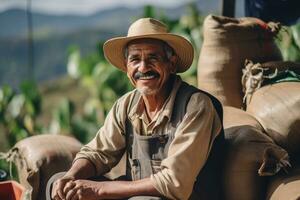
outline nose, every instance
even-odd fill
[[[141,60],[139,65],[138,70],[143,73],[144,73],[148,71],[149,71],[149,67],[147,61],[145,60]]]

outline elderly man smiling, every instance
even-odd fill
[[[126,94],[115,103],[102,126],[93,140],[83,147],[76,157],[70,170],[62,177],[56,180],[53,185],[52,198],[58,200],[62,199],[73,200],[84,199],[88,200],[107,199],[221,199],[219,185],[215,178],[220,178],[221,160],[217,155],[222,145],[223,130],[222,125],[222,108],[220,104],[214,97],[191,86],[181,80],[177,73],[186,71],[190,66],[193,60],[193,48],[190,42],[180,36],[168,33],[165,25],[159,21],[151,18],[142,18],[133,23],[129,29],[127,37],[119,37],[108,40],[104,45],[104,53],[109,62],[126,73],[131,82],[136,89]],[[117,180],[90,180],[91,177],[100,176],[106,173],[119,162],[125,152],[127,158],[126,169],[126,176]]]

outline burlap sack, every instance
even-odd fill
[[[198,87],[201,89],[209,92],[215,96],[225,105],[241,108],[242,106],[242,84],[241,86],[242,69],[244,65],[245,59],[250,59],[256,62],[264,62],[273,60],[283,60],[280,51],[273,40],[280,28],[279,24],[271,23],[265,24],[267,23],[255,18],[243,18],[237,19],[219,16],[209,15],[204,22],[204,39],[198,63]]]
[[[239,127],[244,125],[248,125],[252,127],[254,127],[261,131],[263,131],[263,128],[256,119],[252,115],[248,113],[243,110],[233,107],[228,106],[224,106],[223,109],[223,123],[224,129],[226,129],[234,127]],[[232,137],[234,136],[227,135],[230,133],[228,131],[226,136],[227,138],[228,139]]]
[[[283,149],[275,144],[273,140],[256,128],[248,125],[238,126],[225,129],[225,136],[229,135],[233,135],[236,137],[231,137],[227,139],[229,148],[226,158],[226,163],[224,167],[224,199],[229,200],[257,200],[264,199],[267,183],[267,176],[275,174],[281,170],[289,167],[289,158],[287,152]]]
[[[280,83],[264,86],[253,93],[251,100],[247,107],[246,111],[254,116],[260,123],[264,128],[267,134],[278,144],[288,150],[288,152],[292,154],[300,152],[300,82],[283,82]]]
[[[272,178],[267,190],[267,200],[299,200],[300,198],[300,168],[298,165],[297,167],[287,174],[283,173]]]
[[[31,200],[45,200],[45,190],[48,179],[54,174],[61,171],[66,171],[71,165],[73,159],[76,153],[80,150],[81,145],[82,144],[75,139],[71,137],[58,135],[40,135],[27,138],[19,142],[12,148],[11,152],[13,152],[15,159],[15,163],[17,167],[19,178],[20,183],[28,190],[26,191],[31,191]]]

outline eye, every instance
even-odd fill
[[[140,59],[137,57],[129,57],[128,61],[131,63],[136,62],[138,62]]]
[[[152,61],[156,61],[155,62],[159,60],[155,57],[152,57],[148,60]]]
[[[148,60],[152,62],[156,62],[159,61],[159,57],[155,55],[151,55],[153,56],[149,56]]]

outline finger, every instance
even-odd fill
[[[65,195],[63,191],[65,184],[64,182],[59,182],[57,185],[57,194],[60,199],[65,199]]]
[[[69,193],[66,193],[66,200],[71,200],[75,198],[77,193],[77,190],[76,189],[72,189],[67,192]]]
[[[82,189],[79,188],[76,192],[76,193],[71,200],[82,200],[83,198],[82,193]]]
[[[59,198],[58,193],[58,183],[56,180],[53,184],[51,194],[51,199],[57,200],[61,200],[61,198]]]
[[[57,195],[55,196],[53,196],[55,197],[51,199],[55,200],[64,200],[62,199]]]
[[[74,189],[75,184],[76,185],[73,181],[69,181],[69,183],[68,181],[66,185],[65,185],[63,190],[64,194],[67,194],[69,190],[70,191],[73,187]]]
[[[79,195],[74,195],[71,200],[79,200],[83,198],[78,196]]]
[[[56,195],[52,197],[51,198],[51,199],[56,200],[64,200],[62,199],[57,195]]]
[[[64,200],[62,199],[61,198],[57,196],[53,199],[56,200]]]

